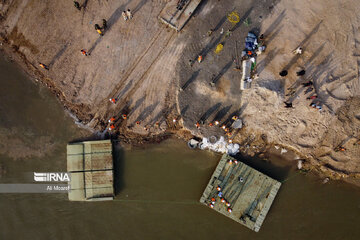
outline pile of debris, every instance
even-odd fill
[[[213,136],[209,138],[211,139],[205,138],[203,138],[201,142],[198,141],[194,139],[191,139],[188,143],[189,148],[194,148],[198,147],[202,150],[208,149],[216,152],[225,153],[232,156],[236,155],[239,151],[240,146],[238,145],[240,144],[234,144],[232,143],[228,144],[225,140],[223,136],[222,135],[218,141],[215,140],[217,140],[215,136]]]

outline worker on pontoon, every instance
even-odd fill
[[[117,99],[115,98],[110,98],[109,101],[114,104],[116,104]]]
[[[107,129],[110,131],[111,131],[116,127],[113,125],[109,125],[111,126]]]
[[[112,116],[108,121],[109,123],[113,123],[115,120],[114,116],[113,118]]]
[[[127,115],[126,114],[122,114],[122,117],[125,121],[127,119]]]

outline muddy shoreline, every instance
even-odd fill
[[[355,185],[360,186],[360,180],[355,176],[348,175],[341,171],[331,170],[323,168],[311,159],[305,157],[287,146],[283,146],[277,143],[268,143],[264,136],[256,137],[252,134],[247,134],[247,139],[251,136],[258,140],[249,142],[246,140],[241,145],[240,155],[247,157],[256,157],[266,161],[270,158],[279,157],[291,162],[296,165],[298,160],[302,160],[303,164],[303,171],[307,172],[309,171],[316,175],[321,179],[329,178],[335,180],[341,180]],[[62,92],[51,83],[51,79],[47,78],[40,71],[27,61],[25,56],[19,52],[13,47],[7,44],[6,40],[2,39],[2,44],[0,49],[5,55],[8,60],[18,65],[29,77],[36,84],[41,84],[49,89],[56,97],[63,107],[65,112],[73,118],[75,123],[80,127],[92,132],[92,136],[81,139],[75,139],[75,141],[94,139],[99,139],[104,137],[99,129],[92,129],[87,124],[92,121],[93,116],[86,114],[87,109],[80,105],[75,105],[67,101]],[[154,133],[150,132],[146,136],[132,132],[125,126],[119,128],[118,134],[112,134],[106,133],[104,136],[120,142],[125,149],[131,149],[131,147],[141,147],[145,144],[159,143],[164,140],[173,137],[179,138],[185,142],[194,137],[203,137],[200,135],[193,135],[190,130],[186,129],[179,123],[176,125],[171,124],[172,120],[169,116],[167,120],[168,127],[165,132],[160,133]],[[284,149],[288,152],[286,156],[282,156],[276,148]],[[243,132],[247,131],[245,126]]]
[[[330,65],[342,70],[341,61],[332,62],[325,53],[318,55],[324,47],[311,46],[306,43],[321,27],[322,21],[302,13],[308,21],[302,33],[293,34],[291,22],[299,21],[295,9],[287,7],[288,2],[267,0],[263,6],[242,2],[235,3],[239,19],[251,25],[241,23],[232,26],[225,15],[234,10],[233,1],[216,2],[204,1],[183,30],[178,34],[158,23],[157,18],[166,3],[148,3],[136,6],[132,3],[121,3],[116,11],[107,4],[98,6],[92,1],[82,13],[62,2],[20,4],[12,1],[5,3],[0,21],[4,28],[0,35],[1,47],[8,57],[23,69],[35,83],[44,85],[54,94],[77,125],[93,132],[95,138],[107,136],[108,118],[117,117],[116,128],[110,136],[129,146],[158,142],[171,136],[187,140],[193,137],[224,136],[222,129],[209,126],[216,119],[226,125],[231,123],[232,116],[238,115],[246,125],[241,130],[233,132],[232,141],[241,144],[241,152],[245,155],[266,158],[266,154],[282,148],[294,153],[287,159],[296,163],[298,159],[304,160],[304,167],[322,176],[358,182],[360,176],[356,155],[359,148],[351,143],[357,139],[358,114],[355,107],[360,104],[355,90],[343,96],[335,90],[341,85],[331,85],[343,76],[338,72],[325,74]],[[239,47],[248,31],[265,34],[269,51],[259,57],[259,69],[260,77],[252,88],[245,91],[238,91],[238,73],[232,70],[234,48]],[[294,77],[278,80],[276,76],[280,66],[288,68],[289,72],[306,65],[310,78],[319,79],[315,90],[326,103],[326,110],[318,113],[310,110],[304,96],[294,98],[296,106],[292,111],[285,110],[282,105],[285,100],[285,89],[292,83],[296,84]],[[100,38],[93,29],[93,24],[99,21],[99,15],[108,19],[110,31]],[[126,7],[140,11],[131,22],[122,22],[120,10]],[[291,51],[302,37],[306,50],[302,57],[292,57]],[[189,67],[188,59],[194,59],[199,52],[204,53],[204,62]],[[225,44],[223,54],[214,54],[213,49],[220,40]],[[344,154],[336,152],[336,146],[348,143],[350,149]],[[90,49],[91,57],[82,57],[78,50],[85,47]],[[225,39],[222,32],[230,27],[234,29],[230,37]],[[38,61],[51,65],[49,71],[39,68]],[[108,99],[115,97],[119,99],[118,104],[110,104]],[[198,120],[204,123],[199,130],[193,126]],[[121,119],[122,113],[129,114],[126,122]],[[209,86],[209,79],[216,79],[215,86]],[[214,29],[212,36],[206,35],[210,27]],[[323,32],[334,26],[330,21]],[[73,28],[62,29],[69,22]],[[294,39],[289,42],[274,44],[287,39]],[[353,79],[345,78],[341,81],[345,83]],[[287,58],[292,65],[283,62]],[[352,140],[347,143],[343,139]],[[335,48],[343,49],[340,45]]]

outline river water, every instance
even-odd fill
[[[158,144],[122,151],[120,155],[121,175],[121,189],[115,200],[110,202],[68,202],[66,194],[0,194],[0,239],[166,239],[330,239],[360,239],[360,189],[341,182],[330,182],[324,185],[315,177],[309,174],[305,176],[294,171],[294,167],[275,158],[272,164],[255,159],[244,160],[267,174],[284,182],[274,202],[260,231],[256,233],[198,203],[200,197],[220,158],[217,154],[204,151],[188,149],[184,142],[174,139],[170,139]],[[32,183],[31,172],[66,171],[66,143],[89,136],[89,133],[79,128],[70,117],[65,114],[60,104],[47,89],[32,83],[24,73],[12,63],[0,56],[0,183]]]

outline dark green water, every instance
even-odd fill
[[[68,202],[66,194],[0,194],[0,239],[330,239],[360,239],[360,189],[338,181],[322,185],[319,180],[310,175],[305,176],[292,171],[292,167],[280,161],[275,165],[249,160],[269,175],[280,180],[288,179],[281,188],[259,233],[253,232],[239,224],[197,203],[220,157],[212,153],[188,149],[185,143],[174,139],[170,139],[160,144],[124,151],[121,157],[123,187],[115,201],[90,203],[86,202]],[[29,174],[35,171],[66,171],[66,142],[91,135],[76,126],[71,118],[64,114],[61,106],[47,90],[30,82],[24,74],[14,65],[0,57],[0,167],[1,171],[0,183],[30,183]]]

